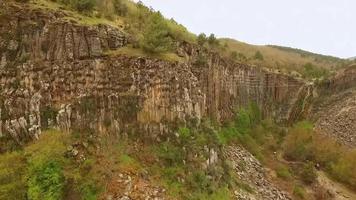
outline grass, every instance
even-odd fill
[[[133,57],[147,57],[154,58],[171,62],[183,62],[184,60],[184,58],[179,57],[177,54],[169,52],[165,53],[154,54],[150,54],[139,48],[128,47],[124,47],[117,50],[112,51],[108,51],[107,50],[106,55],[114,57],[116,56],[123,55]]]
[[[330,70],[334,70],[343,66],[347,65],[348,61],[342,59],[336,58],[330,59],[330,57],[311,53],[304,51],[302,52],[294,50],[295,51],[289,50],[291,48],[278,48],[274,46],[252,45],[242,42],[231,39],[221,39],[221,43],[228,46],[226,56],[230,56],[231,52],[235,52],[242,55],[248,59],[240,61],[245,62],[251,64],[269,68],[278,69],[284,72],[289,73],[295,71],[304,74],[304,66],[309,63],[318,68],[323,69]],[[254,58],[257,52],[260,52],[263,56],[263,60],[256,59]]]
[[[36,0],[32,3],[31,4],[32,8],[36,8],[47,9],[57,11],[55,10],[60,10],[68,15],[62,18],[65,20],[72,21],[74,21],[83,25],[93,25],[104,24],[114,26],[121,26],[124,24],[123,19],[119,18],[115,18],[115,20],[109,20],[103,17],[98,17],[82,14],[69,8],[65,6],[52,1],[44,0]]]

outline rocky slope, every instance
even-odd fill
[[[313,111],[315,120],[317,121],[316,128],[322,132],[327,134],[337,139],[342,143],[352,147],[356,147],[356,89],[356,66],[351,66],[341,71],[334,77],[322,84],[318,91],[320,95],[317,99]]]
[[[44,126],[58,126],[64,130],[89,128],[105,132],[127,133],[135,129],[141,129],[151,138],[169,131],[167,123],[208,117],[220,121],[232,118],[235,109],[255,102],[263,112],[264,117],[274,117],[280,121],[292,121],[305,115],[306,111],[305,101],[310,97],[311,86],[302,81],[288,76],[241,64],[225,59],[214,53],[190,44],[177,44],[177,54],[186,60],[183,62],[170,62],[149,58],[118,56],[107,57],[105,51],[118,49],[130,43],[129,37],[120,29],[107,25],[85,26],[64,19],[66,14],[60,11],[49,11],[3,2],[2,6],[8,8],[1,16],[0,31],[0,55],[1,59],[0,78],[1,91],[0,95],[1,111],[0,135],[10,137],[19,143],[38,136]],[[207,63],[197,65],[197,59],[202,56],[206,58]]]
[[[277,188],[268,178],[266,174],[266,170],[264,168],[256,158],[242,147],[234,147],[229,147],[225,149],[225,153],[226,159],[231,160],[233,168],[235,171],[239,179],[245,184],[247,184],[254,191],[252,192],[245,191],[241,189],[239,191],[235,191],[235,193],[237,200],[290,200],[291,198],[287,193]]]

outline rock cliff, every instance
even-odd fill
[[[49,126],[57,126],[64,130],[76,129],[97,130],[102,132],[129,133],[135,129],[144,130],[145,136],[151,138],[169,131],[169,124],[181,121],[195,120],[199,122],[202,118],[210,118],[220,122],[231,119],[236,109],[255,103],[262,111],[263,117],[273,117],[280,122],[290,122],[305,116],[309,108],[309,100],[312,95],[313,86],[302,81],[286,75],[234,62],[215,53],[191,44],[177,44],[177,54],[183,58],[185,62],[171,62],[150,58],[123,56],[106,56],[105,52],[123,47],[130,43],[130,38],[125,32],[113,26],[105,25],[86,26],[65,19],[65,13],[48,11],[3,2],[2,7],[9,8],[1,12],[0,21],[0,137],[11,138],[18,143],[38,137],[42,129]],[[202,64],[196,61],[203,56],[207,62]]]

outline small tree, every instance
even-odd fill
[[[230,53],[230,58],[234,60],[237,60],[238,56],[238,53],[235,51],[234,51]]]
[[[203,33],[202,33],[198,35],[197,39],[197,43],[202,46],[207,42],[207,36]]]
[[[159,53],[167,51],[171,49],[172,41],[169,35],[169,28],[160,12],[155,12],[150,18],[149,23],[146,28],[143,34],[143,37],[141,41],[141,45],[143,49],[147,52],[152,53]]]
[[[254,59],[259,60],[264,60],[264,58],[261,52],[259,51],[257,51],[254,56]]]
[[[126,4],[122,1],[124,0],[113,0],[114,9],[116,14],[120,16],[126,16],[128,12],[128,8]]]
[[[208,36],[208,41],[209,45],[214,46],[218,46],[219,44],[219,42],[214,34],[210,34],[209,38]]]
[[[243,61],[247,61],[247,57],[242,53],[238,53],[238,56],[239,60],[245,62]]]
[[[75,9],[81,12],[89,12],[93,10],[96,4],[96,1],[94,0],[73,0],[72,3]]]

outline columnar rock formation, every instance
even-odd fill
[[[206,117],[219,121],[230,120],[236,109],[246,106],[250,103],[256,103],[262,111],[264,117],[275,117],[278,121],[285,122],[296,120],[303,116],[309,108],[306,104],[311,95],[312,86],[289,76],[237,63],[201,48],[188,44],[177,44],[177,54],[186,60],[185,62],[171,62],[147,58],[120,56],[105,56],[106,51],[119,49],[129,43],[129,38],[123,31],[107,25],[87,26],[64,20],[65,14],[61,12],[51,12],[7,5],[8,9],[0,18],[0,56],[1,60],[0,71],[0,136],[10,136],[19,143],[29,138],[37,138],[43,126],[57,126],[65,130],[87,128],[103,131],[123,132],[127,133],[134,128],[141,128],[149,137],[167,132],[169,122],[184,121],[192,119],[199,121]],[[201,65],[196,61],[203,56],[207,62]]]

